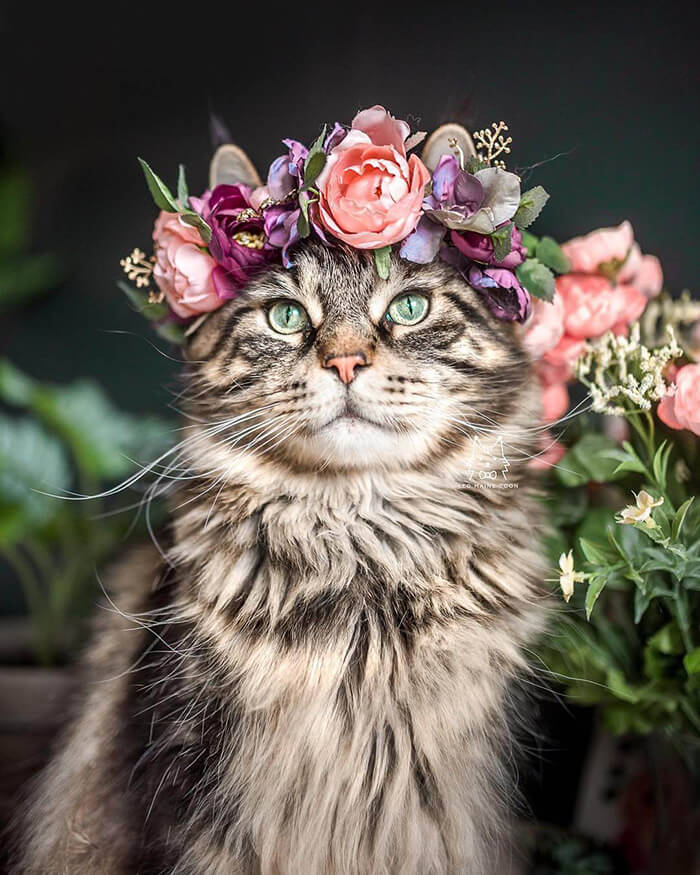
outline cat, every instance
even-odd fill
[[[524,718],[515,690],[528,671],[526,652],[545,626],[546,602],[535,480],[527,461],[536,449],[539,396],[516,326],[493,317],[480,294],[447,264],[414,265],[393,256],[389,280],[380,280],[370,253],[306,242],[296,250],[294,269],[271,268],[251,282],[245,293],[208,317],[189,340],[183,401],[189,418],[181,451],[165,475],[172,479],[170,529],[158,546],[141,549],[116,570],[85,661],[85,696],[30,807],[17,873],[128,875],[445,875],[503,875],[508,869],[517,726]],[[505,454],[490,483],[479,480],[473,449],[478,443],[490,467]]]

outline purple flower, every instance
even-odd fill
[[[498,318],[513,321],[523,322],[529,316],[531,308],[531,301],[529,293],[522,287],[516,276],[512,271],[505,268],[494,267],[482,268],[473,263],[468,271],[467,278],[471,286],[484,294],[490,310]]]
[[[250,203],[251,189],[243,184],[230,185],[222,184],[203,194],[201,198],[190,197],[190,204],[210,226],[212,234],[208,249],[217,264],[212,277],[217,292],[221,298],[232,298],[245,285],[252,274],[276,257],[276,250],[265,241],[263,217],[252,208]]]
[[[323,147],[325,153],[328,154],[334,148],[342,142],[348,132],[343,126],[336,122],[333,128],[324,142]]]
[[[468,231],[462,233],[451,231],[451,242],[468,258],[481,263],[510,269],[514,269],[525,260],[525,250],[522,245],[522,235],[518,228],[513,224],[511,235],[511,250],[500,262],[495,258],[493,242],[489,236]]]
[[[298,224],[301,213],[299,202],[300,198],[307,198],[309,224],[324,242],[328,242],[317,218],[317,209],[314,203],[308,200],[309,196],[306,192],[299,192],[304,183],[304,172],[308,149],[298,141],[289,139],[283,141],[288,148],[288,153],[275,159],[269,169],[266,188],[269,199],[274,201],[267,206],[263,203],[265,234],[270,245],[282,250],[282,261],[285,267],[289,268],[293,266],[289,251],[300,239]],[[323,144],[326,153],[344,139],[347,132],[337,122]]]
[[[484,197],[482,185],[475,176],[462,170],[456,158],[451,155],[444,155],[433,172],[431,193],[423,202],[424,215],[413,232],[403,241],[400,251],[401,257],[416,263],[429,263],[437,254],[448,227],[458,226],[462,222],[475,214],[480,207]]]
[[[264,211],[265,221],[264,226],[265,234],[270,245],[282,250],[282,261],[285,267],[289,268],[293,266],[288,250],[299,241],[298,223],[301,211],[296,204],[291,204],[282,204],[269,206]]]
[[[308,155],[307,147],[295,140],[287,139],[282,142],[288,147],[288,154],[280,156],[272,163],[268,171],[267,186],[270,198],[274,200],[285,200],[295,189],[299,189],[303,183],[304,164]]]

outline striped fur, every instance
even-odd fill
[[[538,519],[526,464],[537,434],[537,396],[514,327],[492,318],[478,296],[446,265],[420,267],[395,260],[389,281],[379,281],[369,256],[310,245],[300,251],[295,271],[270,271],[204,323],[191,342],[183,401],[191,420],[181,463],[173,468],[172,523],[163,559],[154,550],[125,562],[112,584],[112,604],[88,654],[86,698],[36,796],[19,873],[210,875],[493,875],[507,872],[509,808],[514,797],[512,686],[528,670],[523,654],[543,625],[542,569],[537,540]],[[477,442],[481,455],[491,452],[500,433],[507,448],[511,489],[473,489],[466,477]],[[412,328],[386,324],[382,317],[394,295],[416,289],[431,297],[428,319]],[[298,335],[276,335],[267,324],[266,307],[280,297],[302,301],[312,326]],[[333,353],[363,351],[370,363],[347,388],[321,361]]]

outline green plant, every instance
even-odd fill
[[[692,432],[664,429],[653,414],[650,402],[664,396],[663,372],[670,360],[685,354],[675,341],[650,349],[641,345],[637,325],[628,339],[609,336],[593,345],[578,367],[578,378],[587,386],[599,415],[583,418],[580,438],[568,449],[551,481],[547,505],[554,527],[548,541],[552,563],[559,559],[568,596],[573,586],[572,611],[560,612],[552,634],[540,651],[545,664],[565,683],[566,696],[577,703],[599,706],[606,726],[615,733],[656,731],[700,740],[700,499],[700,447]],[[605,415],[623,416],[630,429],[629,439],[620,444],[601,433]]]
[[[21,583],[34,624],[37,658],[43,663],[51,663],[75,643],[80,631],[80,619],[98,591],[96,572],[100,565],[121,547],[133,528],[131,514],[112,514],[114,500],[102,497],[90,501],[76,500],[80,496],[98,494],[134,470],[134,460],[150,461],[162,451],[169,437],[167,424],[158,419],[134,417],[115,408],[96,384],[81,380],[67,386],[55,386],[30,379],[6,361],[0,361],[0,400],[22,415],[0,414],[0,553],[11,565]]]
[[[80,495],[98,494],[130,473],[136,461],[150,462],[168,443],[168,425],[159,419],[132,416],[115,408],[97,384],[84,379],[63,387],[33,380],[7,361],[0,360],[0,558],[4,558],[20,581],[33,624],[36,656],[43,665],[52,663],[70,651],[80,637],[82,617],[98,593],[96,570],[138,530],[129,514],[112,515],[116,501],[105,497],[91,501],[73,500]],[[51,255],[28,255],[29,220],[27,179],[20,171],[0,170],[0,206],[4,215],[0,226],[0,313],[50,290],[58,275],[56,260]]]

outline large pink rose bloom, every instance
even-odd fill
[[[659,259],[655,256],[642,254],[639,246],[635,243],[632,247],[630,253],[617,278],[619,282],[631,285],[647,298],[655,297],[660,293],[663,286],[663,273]]]
[[[635,242],[633,228],[628,220],[615,227],[598,229],[586,235],[575,238],[562,245],[562,249],[571,262],[572,273],[600,274],[616,278],[617,282],[632,286],[639,292],[648,298],[658,295],[663,285],[663,274],[659,260],[656,256],[642,254],[639,245]]]
[[[564,333],[564,304],[561,295],[555,291],[554,297],[551,303],[535,298],[532,302],[532,315],[526,326],[523,345],[532,359],[539,359],[547,352],[558,344]]]
[[[198,231],[180,220],[177,214],[161,212],[156,221],[153,234],[156,262],[153,273],[155,281],[164,294],[169,305],[176,315],[182,318],[189,318],[219,308],[224,302],[218,295],[212,281],[212,273],[216,265],[212,257],[200,248],[205,245]]]
[[[689,364],[679,369],[674,380],[676,387],[675,395],[666,395],[658,405],[657,412],[660,419],[668,426],[673,429],[688,429],[700,437],[700,364]]]
[[[647,299],[632,286],[621,284],[615,285],[605,278],[601,276],[572,273],[556,278],[556,288],[564,302],[564,334],[570,338],[582,340],[597,337],[618,326],[627,324],[638,319],[645,307]]]
[[[417,156],[406,157],[405,142],[410,129],[406,123],[395,119],[379,105],[358,114],[353,121],[351,129],[342,141],[330,151],[323,170],[315,182],[320,194],[319,221],[332,235],[355,248],[364,249],[378,249],[400,241],[413,231],[420,217],[425,187],[431,174]]]
[[[618,227],[598,229],[584,236],[574,238],[566,243],[562,244],[562,249],[570,261],[572,272],[587,273],[596,273],[601,264],[616,263],[619,268],[626,260],[634,242],[634,234],[630,221],[624,221]]]

